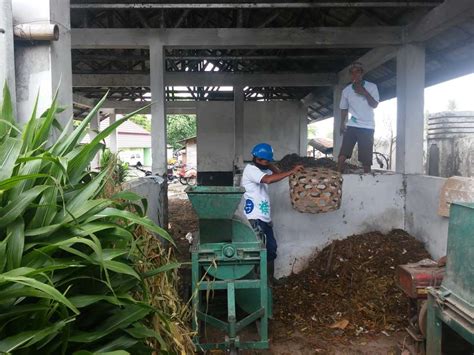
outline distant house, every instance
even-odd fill
[[[117,128],[117,148],[120,158],[124,161],[134,166],[138,161],[145,166],[151,166],[152,159],[151,152],[151,134],[141,126],[130,121],[126,121]],[[109,119],[107,118],[100,122],[100,132],[109,126]],[[173,150],[171,146],[168,146],[168,150],[167,154],[169,159],[173,159]],[[81,143],[86,143],[91,142],[88,133]],[[110,137],[106,137],[105,142],[106,146],[110,148]]]
[[[185,164],[187,168],[197,168],[197,137],[195,136],[177,142],[185,146],[179,152],[181,164]]]

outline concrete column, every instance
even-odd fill
[[[302,114],[304,115],[300,115],[299,120],[300,135],[299,146],[299,152],[300,156],[306,156],[307,154],[308,140],[308,119],[306,114]],[[298,108],[297,112],[301,112],[303,111],[301,107],[304,104],[300,103],[301,106]]]
[[[27,122],[31,114],[38,91],[40,90],[38,112],[41,113],[50,105],[57,88],[59,87],[59,105],[66,110],[57,116],[60,123],[64,126],[72,116],[73,110],[72,85],[71,45],[70,22],[70,0],[13,0],[13,18],[14,24],[29,23],[57,23],[60,29],[59,40],[50,42],[32,42],[24,41],[16,43],[15,48],[17,109],[19,123]]]
[[[424,125],[424,98],[425,76],[425,48],[419,45],[410,44],[402,47],[398,50],[397,57],[397,129],[396,156],[396,171],[401,173],[414,174],[419,174],[423,173],[423,147]]]
[[[101,113],[98,112],[92,119],[90,122],[89,131],[89,136],[91,142],[97,135],[100,129],[100,119]],[[100,156],[98,152],[91,163],[91,167],[92,169],[96,169],[100,167]]]
[[[342,142],[342,135],[340,134],[341,116],[341,110],[339,109],[340,99],[341,101],[342,92],[345,86],[339,84],[333,87],[333,115],[334,119],[333,128],[333,156],[335,160],[337,160]]]
[[[11,0],[0,0],[0,96],[2,93],[5,82],[9,87],[13,105],[16,106],[15,77],[14,46],[13,23],[12,7]]]
[[[118,134],[117,130],[114,130],[109,136],[109,147],[108,147],[112,153],[117,154],[118,152]],[[116,114],[114,109],[107,109],[107,112],[109,116],[109,125],[115,124],[116,120]]]
[[[152,148],[152,169],[153,173],[163,176],[167,173],[167,136],[165,100],[164,67],[164,48],[162,43],[158,41],[153,41],[150,45],[150,70],[151,92],[153,104],[151,107],[151,113],[152,117],[151,124]]]
[[[234,155],[235,153],[234,161],[234,165],[241,169],[243,168],[244,147],[244,92],[242,86],[236,85],[234,88]]]

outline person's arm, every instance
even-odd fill
[[[365,97],[370,107],[371,106],[373,108],[377,108],[378,104],[378,100],[375,99],[369,92],[360,82],[356,82],[355,84],[354,82],[355,89],[354,89],[356,93],[361,95]]]
[[[275,165],[274,164],[270,164],[268,167],[268,169],[272,171],[273,174],[276,174],[281,172],[279,168]]]
[[[292,170],[285,172],[281,172],[270,175],[264,175],[261,180],[261,183],[271,184],[282,180],[287,177],[303,169],[303,165],[296,165]]]
[[[342,109],[341,112],[341,118],[340,133],[341,135],[345,132],[347,119],[348,115],[348,109]]]

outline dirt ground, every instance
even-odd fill
[[[246,351],[241,354],[279,354],[283,355],[323,354],[343,355],[347,354],[366,355],[397,355],[402,354],[399,345],[408,339],[403,331],[379,332],[368,335],[361,334],[357,337],[348,337],[338,329],[330,330],[329,337],[326,329],[323,336],[318,331],[302,332],[294,326],[278,319],[270,320],[270,337],[271,349],[266,351]],[[170,186],[169,192],[170,196],[169,205],[169,225],[171,233],[174,237],[177,244],[177,256],[182,261],[189,261],[189,243],[186,239],[186,233],[195,232],[198,228],[197,219],[190,203],[187,199],[182,185],[176,184]],[[184,268],[182,274],[183,283],[187,284],[189,280],[189,268]],[[255,335],[256,329],[249,328],[246,333]],[[209,354],[223,354],[223,352],[213,351]],[[210,326],[207,334],[212,334],[213,330]]]

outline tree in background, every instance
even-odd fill
[[[184,139],[196,136],[197,131],[196,116],[194,115],[187,115],[177,114],[175,115],[168,115],[167,130],[167,136],[168,142],[175,150],[181,146],[178,142]]]
[[[135,115],[130,118],[130,121],[140,126],[149,132],[151,132],[151,120],[148,115],[143,115],[137,114],[139,115]]]
[[[449,101],[448,99],[447,110],[453,112],[451,111],[456,111],[457,107],[457,105],[456,100],[452,99],[450,99]]]
[[[197,132],[196,115],[191,115],[176,114],[174,115],[167,115],[167,139],[169,144],[175,149],[179,148],[181,146],[178,142],[184,139],[195,136]],[[136,115],[132,117],[129,120],[135,123],[142,127],[149,132],[151,132],[151,119],[146,115]]]

